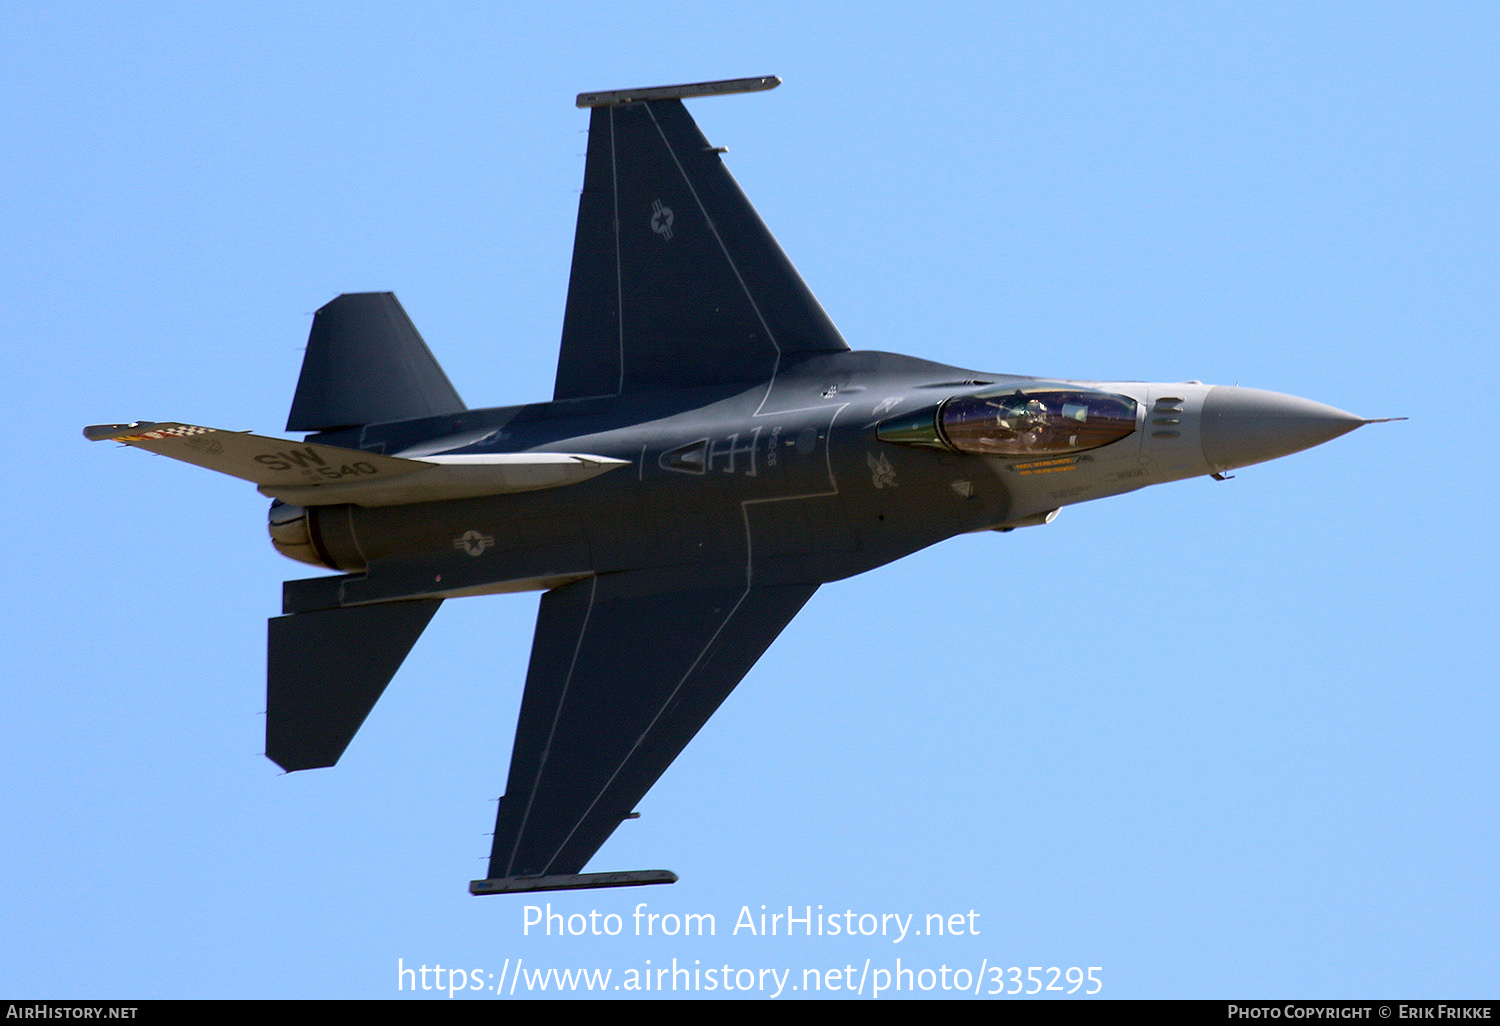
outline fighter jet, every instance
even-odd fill
[[[273,546],[293,559],[341,573],[284,582],[282,615],[269,620],[266,755],[287,772],[334,766],[440,605],[452,597],[544,590],[487,878],[470,882],[474,895],[675,882],[668,870],[583,874],[586,865],[820,585],[865,572],[957,534],[1046,525],[1063,506],[1271,460],[1324,442],[1371,422],[1326,405],[1268,391],[1201,384],[1056,380],[955,368],[900,354],[850,349],[682,104],[685,98],[773,89],[778,77],[591,93],[576,98],[592,114],[554,394],[550,402],[471,410],[459,396],[393,293],[343,294],[316,312],[286,427],[299,441],[165,421],[87,427],[87,439],[113,440],[251,481],[270,499],[269,529]]]

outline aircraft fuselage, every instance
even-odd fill
[[[266,755],[287,772],[335,765],[445,598],[544,590],[486,877],[469,883],[474,895],[673,882],[667,870],[583,874],[584,867],[821,584],[872,569],[956,534],[1046,524],[1063,506],[1269,460],[1328,441],[1368,421],[1292,395],[1190,383],[1076,382],[983,373],[849,346],[765,226],[681,101],[775,87],[780,79],[766,77],[581,94],[576,102],[592,112],[553,402],[469,410],[392,292],[343,293],[315,313],[285,430],[308,435],[300,442],[170,421],[89,426],[86,438],[117,441],[248,481],[271,498],[271,540],[287,556],[344,573],[284,582],[281,615],[268,620]]]
[[[982,373],[892,354],[854,352],[809,358],[767,383],[602,397],[478,410],[313,436],[312,441],[395,454],[580,451],[621,460],[625,466],[578,484],[538,491],[415,505],[313,507],[311,532],[321,563],[354,573],[340,580],[336,602],[327,578],[305,583],[321,597],[289,602],[287,611],[425,596],[439,597],[548,588],[595,574],[714,563],[724,576],[763,584],[828,582],[860,573],[957,534],[1044,523],[1059,507],[1222,470],[1204,452],[1200,427],[1208,387],[1199,383],[1071,382]],[[880,424],[938,407],[952,397],[1008,387],[1029,390],[1066,389],[1126,397],[1134,402],[1135,423],[1124,438],[1084,451],[1001,456],[890,442],[876,435]],[[1337,434],[1361,422],[1357,418],[1332,419]]]

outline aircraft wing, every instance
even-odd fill
[[[505,795],[500,801],[488,881],[476,881],[470,890],[486,894],[510,878],[577,874],[817,589],[813,584],[747,586],[742,579],[728,583],[722,568],[699,566],[667,571],[640,571],[602,575],[549,591],[542,599]]]
[[[678,98],[631,100],[622,94],[583,95],[578,102],[593,108],[554,398],[560,399],[771,379],[783,360],[800,354],[847,351],[847,344],[777,243]]]

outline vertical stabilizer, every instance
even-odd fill
[[[466,407],[393,293],[358,293],[341,295],[316,312],[287,426],[288,431],[320,432],[368,424],[463,412]]]

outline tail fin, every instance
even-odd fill
[[[358,293],[341,295],[316,312],[287,426],[288,431],[327,431],[373,423],[458,413],[467,409],[393,293]]]

